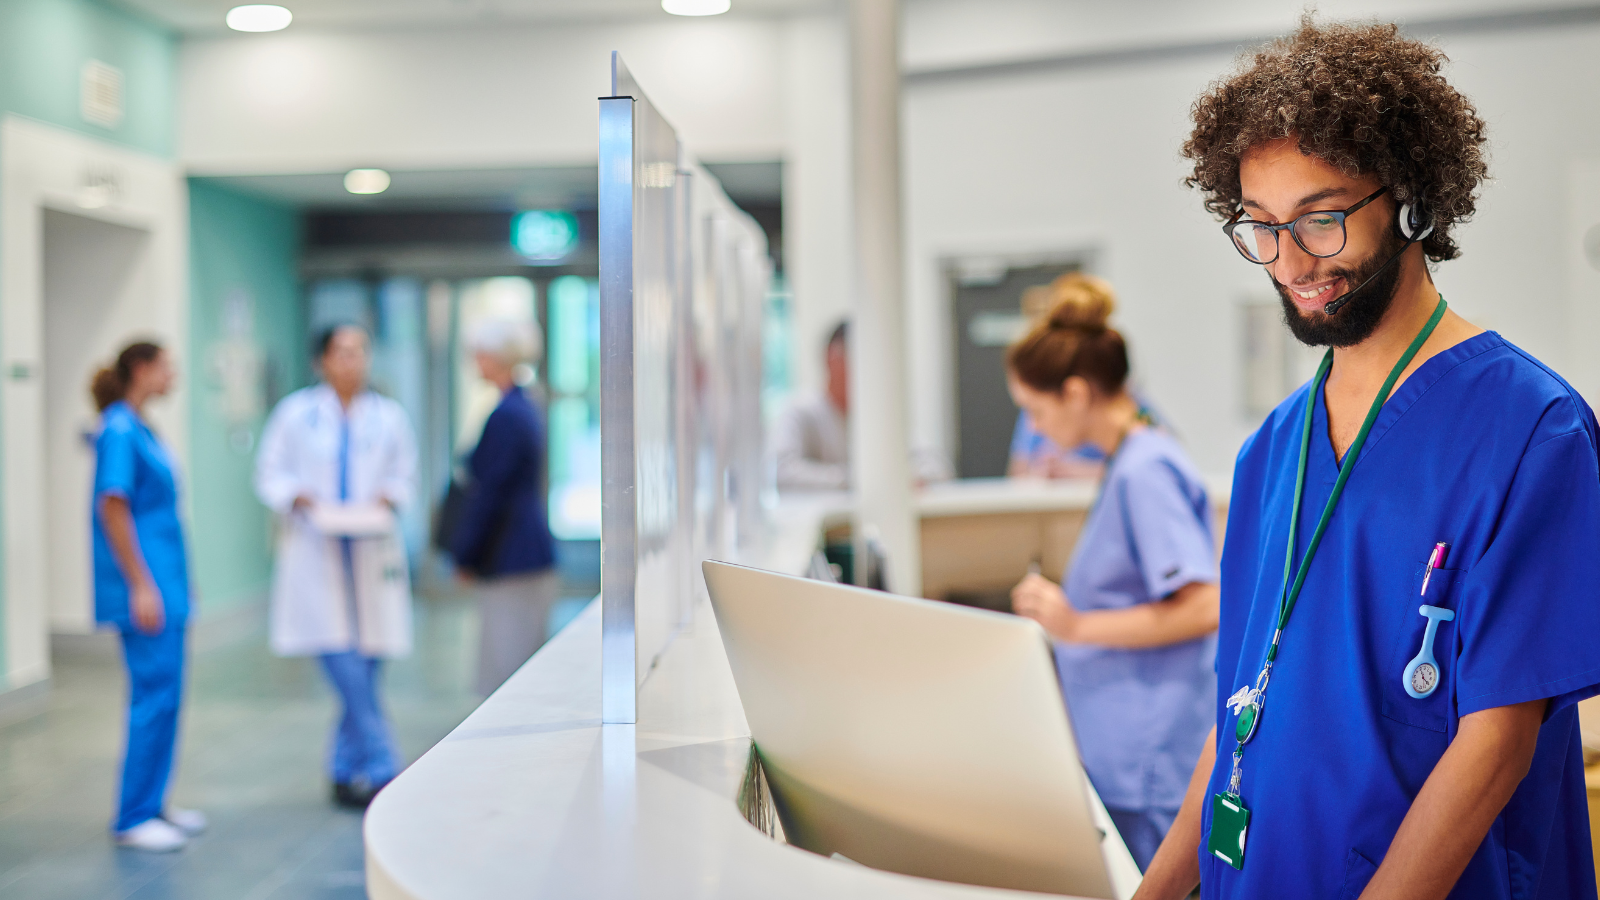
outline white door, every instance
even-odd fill
[[[42,287],[44,314],[43,386],[45,427],[45,507],[50,628],[56,632],[83,633],[93,630],[89,509],[94,466],[92,442],[98,416],[87,387],[91,373],[107,363],[128,339],[146,336],[140,314],[150,305],[149,231],[44,208]]]

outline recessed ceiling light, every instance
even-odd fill
[[[344,186],[347,191],[353,194],[361,194],[365,195],[382,193],[390,186],[391,180],[389,173],[382,169],[373,168],[351,169],[344,178]]]
[[[707,16],[725,13],[731,8],[731,0],[662,0],[661,6],[667,13],[683,16]]]
[[[234,7],[226,15],[226,25],[233,30],[247,32],[270,32],[285,29],[291,22],[293,17],[291,11],[281,6],[265,4],[253,4]]]

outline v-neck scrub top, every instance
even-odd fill
[[[1056,643],[1058,671],[1086,771],[1106,806],[1121,810],[1176,810],[1181,804],[1211,724],[1216,685],[1213,669],[1214,636],[1162,647],[1123,649],[1080,644]],[[1215,583],[1218,578],[1209,504],[1197,471],[1173,436],[1147,427],[1128,434],[1108,467],[1099,499],[1087,517],[1069,566],[1064,589],[1072,605],[1082,611],[1118,609],[1161,600],[1191,582]]]
[[[1374,873],[1411,805],[1458,730],[1461,718],[1482,710],[1546,698],[1550,701],[1530,771],[1491,828],[1449,898],[1593,898],[1596,893],[1575,702],[1600,692],[1600,478],[1594,413],[1568,384],[1532,357],[1489,331],[1428,359],[1398,387],[1379,413],[1308,573],[1273,670],[1259,732],[1243,754],[1241,797],[1252,812],[1242,871],[1199,850],[1204,898],[1356,898]],[[1282,403],[1243,447],[1237,460],[1223,563],[1215,719],[1221,739],[1207,797],[1227,789],[1235,717],[1223,701],[1240,687],[1254,684],[1275,626],[1306,403],[1315,413],[1295,559],[1303,553],[1338,474],[1323,398],[1307,385]],[[1421,648],[1427,620],[1417,610],[1423,603],[1452,610],[1456,618],[1439,626],[1433,648],[1440,670],[1438,689],[1422,700],[1407,695],[1402,674]],[[1450,544],[1446,566],[1433,573],[1425,600],[1418,595],[1430,551],[1438,541]],[[1210,834],[1210,802],[1202,806],[1203,832]]]
[[[110,494],[124,498],[129,504],[140,551],[163,600],[167,627],[182,626],[189,613],[189,589],[185,541],[178,508],[178,486],[172,460],[165,446],[127,403],[119,401],[108,406],[102,413],[101,428],[96,440],[96,462],[92,506],[94,601],[96,621],[130,630],[129,589],[114,555],[101,518],[100,499]]]

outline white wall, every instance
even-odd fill
[[[342,171],[356,166],[447,169],[592,163],[596,157],[598,98],[609,91],[609,53],[619,49],[629,67],[698,158],[710,161],[785,160],[785,256],[795,302],[797,379],[807,389],[821,385],[821,341],[849,307],[848,149],[847,65],[843,24],[834,16],[805,16],[789,19],[736,18],[680,19],[648,24],[617,22],[369,32],[293,29],[274,34],[186,39],[182,49],[180,157],[196,175]]]
[[[1315,9],[1321,19],[1381,19],[1386,21],[1417,22],[1531,10],[1545,11],[1592,6],[1592,0],[1321,0],[1317,2],[1263,3],[1252,0],[1140,0],[1136,3],[1112,3],[1084,0],[906,0],[904,62],[909,70],[1000,62],[1044,56],[1194,42],[1229,41],[1285,32],[1293,28],[1306,7]]]
[[[292,29],[272,34],[189,39],[181,47],[180,155],[193,172],[205,174],[334,171],[365,164],[395,168],[450,168],[582,163],[596,158],[598,98],[609,92],[609,53],[616,50],[699,157],[719,161],[781,158],[785,145],[781,99],[782,27],[775,19],[683,19],[660,23],[538,26],[359,32]]]
[[[1183,167],[1176,151],[1187,130],[1187,106],[1218,66],[1203,62],[915,88],[906,95],[907,252],[913,383],[923,389],[914,400],[914,441],[942,446],[951,429],[949,297],[938,263],[947,256],[989,253],[1090,250],[1098,271],[1120,291],[1119,323],[1131,341],[1137,377],[1161,410],[1173,421],[1206,471],[1230,472],[1232,452],[1246,432],[1236,413],[1232,307],[1240,298],[1270,290],[1258,269],[1248,268],[1222,240],[1208,217],[1182,186]]]
[[[850,197],[848,42],[843,22],[833,16],[794,20],[785,33],[786,159],[784,191],[785,264],[793,295],[793,368],[796,385],[806,391],[820,390],[826,379],[823,362],[825,341],[837,322],[848,315],[852,304],[851,248],[853,243]]]
[[[1241,413],[1236,304],[1248,298],[1272,298],[1264,273],[1239,260],[1181,180],[1186,169],[1177,152],[1189,129],[1188,106],[1208,82],[1229,70],[1230,58],[1222,53],[1168,62],[918,85],[908,89],[905,102],[908,253],[914,383],[924,389],[915,402],[915,440],[939,442],[950,432],[948,296],[936,269],[940,256],[1005,249],[1093,248],[1099,268],[1120,290],[1120,323],[1131,340],[1139,381],[1182,433],[1204,471],[1226,476],[1241,440],[1255,424]],[[1575,159],[1600,158],[1600,93],[1576,88],[1595,83],[1600,26],[1453,37],[1440,43],[1455,61],[1445,74],[1476,103],[1491,127],[1491,175],[1475,221],[1459,229],[1464,258],[1440,266],[1436,280],[1447,299],[1466,316],[1495,329],[1562,372],[1599,335],[1570,328],[1569,245],[1581,239],[1566,226],[1569,171]]]

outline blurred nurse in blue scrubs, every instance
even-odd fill
[[[96,621],[119,629],[129,680],[130,706],[119,806],[113,830],[118,845],[149,851],[176,851],[206,825],[202,813],[168,807],[165,800],[176,750],[184,668],[189,591],[184,534],[178,511],[178,489],[171,454],[143,417],[146,402],[169,392],[175,376],[166,352],[157,344],[141,342],[127,346],[112,365],[95,374],[90,390],[102,415],[97,442],[92,511],[94,593]]]
[[[1216,689],[1213,662],[1219,605],[1218,572],[1209,505],[1196,469],[1174,437],[1155,427],[1127,389],[1128,353],[1123,337],[1106,324],[1113,307],[1109,292],[1088,292],[1066,297],[1007,353],[1010,394],[1043,434],[1060,446],[1095,445],[1108,456],[1100,494],[1083,527],[1063,587],[1032,573],[1012,590],[1015,612],[1037,620],[1054,639],[1062,684],[1086,770],[1141,869],[1147,866],[1178,812],[1212,720]]]

